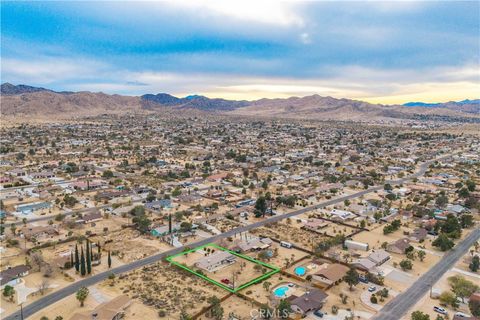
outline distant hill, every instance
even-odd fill
[[[192,95],[181,98],[165,93],[153,94],[146,94],[142,96],[126,96],[87,92],[56,92],[48,89],[5,83],[1,85],[1,110],[2,116],[12,116],[18,118],[28,117],[51,118],[67,118],[104,114],[119,114],[145,112],[210,112],[246,116],[269,116],[287,118],[316,119],[330,119],[359,121],[377,119],[418,119],[422,120],[435,119],[461,119],[480,119],[480,112],[478,108],[478,100],[443,103],[428,105],[417,102],[413,102],[406,105],[390,105],[372,104],[367,102],[343,98],[323,97],[319,95],[281,99],[262,99],[254,101],[240,101],[206,97],[199,95]]]
[[[15,95],[27,93],[39,92],[44,91],[48,91],[52,92],[53,91],[44,88],[25,85],[15,85],[8,83],[3,83],[0,89],[0,93],[3,95]]]
[[[198,95],[192,95],[182,98],[178,98],[165,93],[161,93],[156,95],[148,94],[141,96],[143,106],[147,109],[153,109],[164,106],[175,107],[183,109],[198,109],[206,111],[229,111],[249,105],[249,101],[239,101],[214,98],[213,99]]]
[[[480,114],[480,99],[471,100],[467,99],[458,102],[452,101],[444,103],[434,103],[414,102],[410,102],[403,104],[403,106],[410,107],[414,107],[437,108],[444,108],[452,110],[460,111],[469,113]]]

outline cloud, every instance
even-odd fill
[[[261,0],[233,1],[208,0],[190,1],[173,1],[116,3],[112,2],[2,2],[2,68],[2,81],[52,87],[57,90],[87,90],[129,94],[167,92],[182,95],[197,93],[213,96],[250,99],[263,97],[317,94],[351,98],[397,100],[424,94],[425,98],[466,95],[474,97],[473,90],[478,89],[479,77],[480,45],[478,41],[478,2],[368,2],[286,1]]]
[[[223,16],[229,19],[237,19],[243,21],[247,21],[266,24],[288,26],[290,25],[301,26],[305,23],[300,15],[296,14],[295,7],[300,2],[291,1],[261,0],[263,1],[253,0],[233,1],[211,0],[201,0],[191,1],[181,0],[167,3],[169,5],[173,7],[179,7],[185,10],[192,11],[199,15],[206,14],[210,14]]]

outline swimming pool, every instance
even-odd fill
[[[305,275],[306,273],[306,268],[302,266],[300,266],[296,268],[295,269],[294,271],[296,275],[301,276]]]
[[[279,298],[284,298],[286,297],[286,293],[289,289],[289,287],[287,286],[279,286],[281,287],[277,287],[274,291],[274,295]]]

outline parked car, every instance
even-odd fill
[[[314,315],[319,317],[322,318],[324,318],[322,317],[326,314],[320,310],[315,310],[313,313]]]
[[[376,291],[376,287],[374,286],[370,286],[368,289],[369,292],[373,292]]]
[[[456,312],[454,316],[458,318],[470,318],[471,316],[467,314],[460,312]]]
[[[225,284],[229,284],[230,282],[230,280],[228,279],[222,279],[221,282]]]
[[[435,312],[445,315],[447,315],[447,311],[443,308],[436,306],[434,306],[433,309]]]
[[[365,275],[359,275],[358,280],[363,283],[367,283],[365,284],[369,283],[369,282]]]

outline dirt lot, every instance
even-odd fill
[[[115,280],[113,287],[110,287],[112,280],[107,280],[101,285],[105,288],[119,289],[123,293],[128,295],[136,301],[139,301],[157,311],[162,310],[166,312],[168,319],[178,319],[181,310],[184,309],[187,313],[192,315],[201,310],[201,308],[209,305],[206,301],[208,297],[215,296],[220,298],[226,295],[226,291],[190,273],[183,271],[176,267],[161,263],[156,264],[133,271]]]

